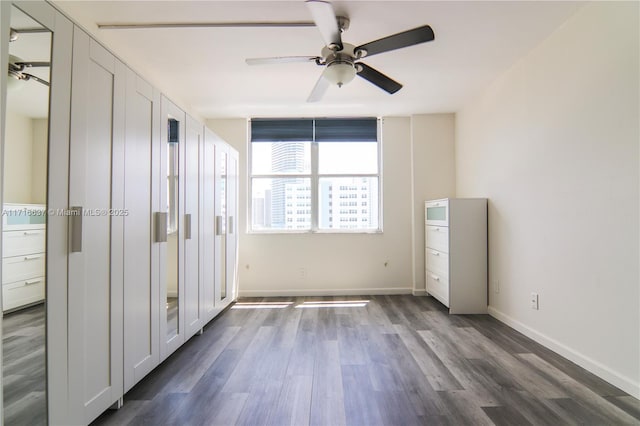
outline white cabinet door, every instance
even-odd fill
[[[202,289],[201,305],[205,323],[211,320],[217,313],[215,284],[216,280],[215,276],[217,269],[215,261],[216,229],[216,204],[215,200],[216,190],[215,172],[216,158],[216,146],[215,142],[221,140],[210,130],[205,128],[202,161],[202,197],[201,220],[201,257]]]
[[[227,260],[228,202],[228,162],[229,152],[228,145],[220,140],[215,143],[215,254],[215,263],[216,267],[215,276],[215,284],[216,306],[221,307],[229,303],[230,295],[227,279]]]
[[[185,313],[185,334],[187,339],[200,330],[204,325],[200,303],[202,290],[200,280],[199,255],[199,209],[200,169],[199,159],[203,133],[203,125],[187,115],[185,144],[184,169],[184,219],[185,223],[184,244],[184,277],[185,283],[184,287]]]
[[[160,175],[157,184],[160,191],[159,214],[164,215],[165,235],[164,242],[160,243],[158,264],[160,283],[160,359],[164,360],[185,342],[184,257],[184,178],[185,132],[186,114],[163,95],[161,101],[160,136]],[[155,226],[159,232],[163,226]]]
[[[152,370],[159,362],[159,283],[155,274],[152,279],[152,228],[152,195],[150,189],[152,180],[152,149],[157,148],[155,141],[159,141],[159,132],[153,130],[154,114],[159,116],[160,96],[156,90],[132,71],[127,69],[125,156],[125,196],[124,205],[127,213],[124,219],[124,386],[125,392]]]
[[[76,26],[74,33],[69,186],[69,206],[83,208],[84,214],[70,218],[71,224],[68,289],[68,343],[70,424],[88,424],[123,395],[123,216],[110,216],[110,210],[123,208],[125,75],[127,70],[124,65]]]
[[[228,167],[227,180],[228,184],[227,199],[227,233],[226,237],[227,259],[226,271],[227,277],[227,285],[230,295],[229,300],[235,300],[237,293],[237,263],[238,241],[238,164],[238,152],[231,148],[228,149]]]

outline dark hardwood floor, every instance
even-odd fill
[[[2,321],[3,333],[2,338],[3,374],[4,424],[9,426],[14,425],[46,425],[45,336],[45,308],[43,303],[35,306],[20,310],[4,315]]]
[[[95,421],[96,425],[490,425],[607,425],[640,424],[640,402],[581,368],[486,315],[451,316],[433,298],[406,296],[243,299],[207,326],[203,335],[194,337],[126,395],[124,407],[117,411],[108,411]]]

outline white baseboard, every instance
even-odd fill
[[[489,315],[520,332],[530,338],[573,362],[613,385],[628,393],[634,397],[640,399],[640,383],[636,382],[632,379],[621,375],[608,367],[540,332],[505,314],[490,306],[488,310]]]
[[[167,291],[167,297],[176,298],[178,297],[178,292],[176,291]]]
[[[280,297],[303,296],[350,296],[373,295],[389,295],[412,294],[412,288],[364,288],[360,289],[290,289],[268,290],[239,290],[239,297]]]
[[[427,296],[428,294],[426,290],[422,289],[413,289],[412,294],[415,296]]]

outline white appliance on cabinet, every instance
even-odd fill
[[[482,314],[487,313],[487,199],[478,199],[449,198],[425,202],[425,244],[426,292],[448,307],[451,314]]]

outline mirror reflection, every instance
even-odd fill
[[[45,307],[45,257],[47,197],[49,83],[52,33],[14,6],[11,13],[6,118],[4,148],[2,260],[3,366],[3,415],[5,424],[46,424],[47,415],[46,400]]]
[[[178,289],[179,273],[178,258],[178,223],[179,177],[179,121],[169,117],[168,124],[167,169],[167,184],[166,188],[167,192],[166,196],[167,202],[167,269],[166,298],[167,340],[178,334],[179,320]]]

